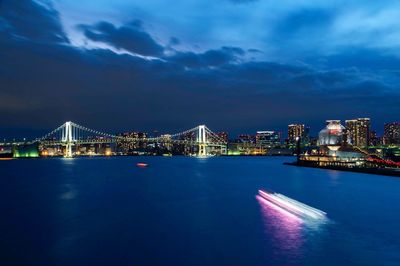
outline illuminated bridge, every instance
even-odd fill
[[[12,143],[0,143],[0,145],[15,145],[32,144],[37,143],[46,147],[57,146],[61,146],[65,147],[65,157],[73,157],[73,146],[88,144],[107,144],[116,143],[119,141],[136,143],[141,142],[173,145],[175,144],[188,146],[196,148],[198,156],[206,156],[211,154],[211,150],[219,150],[220,154],[226,154],[227,145],[226,141],[213,132],[206,125],[201,125],[185,131],[173,134],[166,134],[159,137],[143,138],[136,138],[116,135],[91,129],[77,124],[73,122],[69,121],[58,127],[42,137],[31,141],[20,143],[16,142]]]

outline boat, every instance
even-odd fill
[[[148,166],[148,164],[146,163],[140,162],[136,164],[137,166],[143,168]]]
[[[322,211],[290,198],[278,193],[259,190],[258,191],[259,196],[266,200],[270,203],[295,215],[305,218],[322,219],[326,217],[326,213]]]

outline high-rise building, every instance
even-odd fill
[[[117,149],[125,153],[130,153],[138,149],[142,149],[146,148],[147,145],[145,141],[147,139],[148,135],[147,133],[143,132],[126,132],[124,133],[120,133],[116,135],[120,137],[117,140]]]
[[[242,143],[255,143],[255,137],[254,135],[244,134],[240,134],[237,139],[237,142]]]
[[[370,143],[370,119],[368,118],[358,118],[356,119],[346,120],[346,138],[348,143],[354,146],[361,147],[365,147],[369,145]]]
[[[400,144],[400,122],[392,122],[390,123],[386,123],[384,127],[384,136],[385,144]]]
[[[374,146],[380,145],[381,144],[380,142],[380,138],[378,136],[376,131],[372,130],[370,132],[370,136],[369,145]]]
[[[246,134],[240,134],[234,141],[234,142],[229,144],[228,147],[228,153],[232,154],[241,155],[260,155],[265,154],[265,151],[261,149],[262,148],[256,146],[255,141],[255,137],[254,135]]]
[[[298,138],[300,138],[303,143],[309,142],[309,127],[307,127],[303,124],[292,124],[288,125],[288,140],[289,144],[295,144]]]
[[[256,136],[256,144],[263,147],[276,147],[281,145],[281,140],[280,133],[276,131],[257,131]]]

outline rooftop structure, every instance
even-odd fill
[[[326,120],[326,127],[319,132],[318,143],[318,145],[323,146],[339,146],[342,144],[345,127],[341,125],[341,121],[339,120]]]

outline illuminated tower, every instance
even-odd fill
[[[207,155],[207,151],[206,149],[207,145],[206,134],[205,125],[201,125],[198,127],[197,134],[197,141],[199,144],[199,148],[198,155],[201,156],[205,156]]]
[[[66,144],[66,152],[65,157],[72,157],[72,143],[74,139],[73,140],[73,136],[72,121],[71,123],[70,121],[65,123],[64,128],[62,132],[62,142],[65,142]]]

